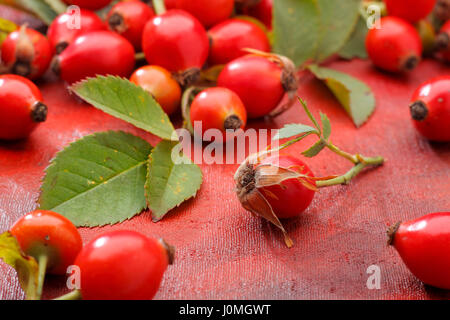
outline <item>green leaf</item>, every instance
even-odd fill
[[[359,11],[361,3],[361,0],[317,0],[320,14],[320,32],[318,48],[315,61],[319,62],[323,61],[340,50],[348,40],[355,29],[359,16]]]
[[[273,48],[275,52],[288,57],[298,66],[315,57],[318,50],[320,30],[320,15],[317,0],[276,0],[273,4],[274,15],[273,32]]]
[[[1,45],[9,33],[10,33],[16,30],[18,27],[16,24],[8,20],[1,18],[0,19],[0,45]]]
[[[325,141],[321,139],[310,148],[302,153],[305,157],[307,157],[311,158],[317,155],[326,147],[326,143]]]
[[[349,60],[355,58],[367,59],[368,56],[365,45],[365,41],[368,31],[367,25],[365,20],[361,17],[360,17],[357,24],[355,29],[350,39],[345,45],[339,52],[339,56],[345,59]]]
[[[0,233],[0,257],[4,262],[12,267],[16,270],[20,284],[25,293],[27,299],[32,300],[36,300],[38,297],[37,291],[38,283],[38,277],[39,269],[38,264],[34,258],[23,253],[15,237],[9,232]]]
[[[71,90],[81,98],[95,107],[113,116],[130,123],[163,139],[170,140],[176,137],[175,130],[168,116],[148,92],[125,79],[113,76],[98,76],[95,78],[90,78],[75,84],[71,86]]]
[[[148,175],[146,185],[146,194],[149,207],[152,211],[152,217],[154,221],[158,221],[162,219],[167,212],[190,198],[195,196],[202,183],[202,173],[199,167],[191,162],[191,160],[180,154],[177,142],[161,141],[152,152],[149,158]],[[174,163],[175,157],[178,157],[179,162]]]
[[[51,7],[56,13],[60,14],[64,13],[67,9],[68,6],[61,0],[42,0]]]
[[[54,19],[55,19],[58,14],[55,10],[45,2],[42,0],[15,0],[15,3],[21,7],[33,13],[45,23],[49,26]]]
[[[355,125],[358,127],[365,123],[374,111],[375,109],[375,98],[370,88],[363,82],[349,75],[332,69],[320,67],[316,65],[309,65],[308,68],[316,77],[324,81],[327,86],[333,93],[352,119]]]
[[[39,200],[40,208],[57,212],[69,218],[75,225],[91,227],[118,223],[130,218],[139,213],[146,208],[146,203],[144,187],[146,178],[148,157],[152,148],[146,141],[133,135],[122,132],[108,131],[87,136],[74,142],[57,154],[48,167],[41,188],[41,194]]]
[[[321,112],[322,113],[320,113],[323,131],[323,138],[327,141],[331,134],[331,124],[329,119],[326,114],[325,114]]]
[[[305,125],[301,124],[288,124],[278,131],[278,132],[274,138],[274,140],[278,140],[286,138],[290,138],[301,134],[310,133],[314,133],[319,134],[316,129],[310,126]]]

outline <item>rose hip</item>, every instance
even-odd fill
[[[26,77],[33,80],[43,75],[49,67],[53,52],[50,43],[46,37],[40,33],[23,25],[19,30],[10,33],[4,41],[1,47],[1,59],[6,66],[9,73],[11,73]]]
[[[441,212],[439,213],[432,213],[411,221],[396,224],[388,230],[389,240],[389,244],[395,247],[403,261],[411,272],[419,279],[426,284],[440,288],[450,290],[450,212]]]
[[[64,80],[71,84],[86,78],[98,75],[114,75],[124,77],[128,77],[133,70],[135,63],[135,52],[131,43],[121,36],[115,33],[108,31],[95,31],[79,37],[63,51],[60,55],[56,57],[52,64],[52,68]]]
[[[190,13],[198,19],[206,28],[210,27],[227,19],[231,16],[234,6],[234,0],[194,0],[196,1],[188,0],[176,0],[176,5],[177,9],[185,10]]]

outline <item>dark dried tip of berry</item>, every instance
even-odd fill
[[[17,60],[14,64],[11,71],[15,74],[18,75],[25,77],[26,77],[31,74],[31,66],[30,62],[26,61]]]
[[[124,32],[126,28],[124,19],[123,19],[122,15],[116,12],[117,13],[112,14],[108,19],[108,24],[111,30],[113,30],[117,32]]]
[[[387,240],[388,245],[393,245],[394,240],[396,232],[397,232],[401,224],[401,222],[397,222],[397,223],[388,228],[387,232],[388,238],[388,242]]]
[[[48,109],[46,105],[41,102],[36,102],[33,106],[31,112],[31,117],[33,121],[37,123],[39,122],[43,122],[45,121],[47,117]]]
[[[236,130],[242,127],[242,120],[236,115],[231,115],[226,118],[224,122],[224,129],[227,130]]]
[[[450,36],[446,33],[442,33],[437,36],[435,44],[436,50],[439,51],[444,50],[450,47]]]
[[[56,44],[55,51],[58,56],[60,54],[68,47],[69,43],[65,41],[61,41],[63,42],[59,42],[57,45]]]
[[[193,84],[199,80],[201,75],[201,70],[198,68],[193,67],[195,68],[191,68],[184,71],[173,74],[173,78],[179,83],[181,87],[185,87],[189,86]]]
[[[411,71],[416,68],[420,61],[420,59],[418,56],[414,55],[409,57],[404,61],[404,63],[401,69],[405,71]]]
[[[413,119],[417,121],[422,121],[426,119],[428,115],[428,109],[423,101],[416,101],[410,105],[410,112]]]
[[[162,245],[165,249],[168,256],[168,260],[170,265],[172,265],[174,261],[175,257],[175,247],[167,243],[164,239],[161,239],[159,240]]]
[[[51,70],[57,75],[61,74],[60,73],[60,60],[58,56],[55,56],[52,61],[51,64]]]

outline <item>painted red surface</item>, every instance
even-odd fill
[[[306,100],[316,116],[320,110],[328,114],[333,124],[332,141],[345,150],[370,156],[383,155],[387,158],[386,166],[360,174],[350,185],[323,189],[315,198],[311,206],[300,218],[286,221],[285,225],[296,246],[287,249],[278,230],[262,220],[255,218],[242,209],[234,193],[233,174],[238,165],[202,165],[204,183],[196,199],[189,201],[169,214],[159,223],[152,223],[150,213],[146,212],[120,225],[80,230],[85,243],[101,232],[114,229],[127,229],[139,231],[150,236],[162,237],[177,247],[176,263],[168,269],[156,299],[421,299],[450,298],[450,292],[425,286],[408,271],[393,248],[387,247],[385,229],[399,220],[410,220],[430,212],[450,210],[450,144],[431,144],[417,134],[409,118],[408,102],[415,88],[422,82],[432,77],[450,73],[450,68],[433,61],[425,61],[410,75],[394,76],[375,70],[370,63],[356,60],[352,62],[338,61],[330,63],[330,67],[347,72],[369,84],[372,88],[378,101],[376,112],[367,124],[357,129],[324,85],[309,75],[302,78],[299,93]],[[37,129],[28,140],[16,143],[0,143],[0,232],[7,230],[15,220],[36,207],[40,183],[50,159],[67,144],[85,135],[104,130],[123,130],[137,134],[154,144],[158,139],[80,102],[68,93],[62,83],[47,81],[39,84],[49,108],[48,121]],[[326,151],[316,158],[306,161],[317,176],[347,172],[349,163]],[[14,270],[0,262],[0,299],[23,298]],[[267,127],[276,128],[294,121],[307,123],[306,115],[297,106],[271,122],[251,122],[250,127],[256,128]],[[49,277],[45,289],[45,298],[51,298],[66,292],[64,278]],[[367,268],[372,265],[380,266],[381,273],[381,290],[370,290],[366,288]],[[303,150],[306,144],[296,145],[287,151],[294,154]]]

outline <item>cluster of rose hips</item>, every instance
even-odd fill
[[[107,232],[96,237],[84,246],[80,235],[76,227],[66,218],[52,211],[36,210],[19,219],[10,230],[11,235],[15,237],[23,253],[34,258],[39,263],[39,276],[37,290],[37,299],[41,296],[45,274],[65,275],[69,267],[78,266],[79,273],[74,275],[79,277],[81,287],[60,299],[111,300],[149,300],[153,298],[159,287],[167,266],[173,262],[174,249],[163,240],[152,239],[136,232],[123,230]]]
[[[369,56],[375,66],[389,72],[403,72],[413,70],[419,63],[423,54],[433,55],[445,61],[450,63],[450,2],[446,0],[384,0],[388,15],[380,19],[379,26],[369,30],[366,40],[366,48]],[[415,126],[420,133],[428,139],[434,141],[450,141],[450,75],[428,80],[417,89],[412,98],[411,115]],[[440,18],[447,20],[437,32],[431,22],[427,20],[434,7]]]
[[[201,0],[197,1],[179,0],[165,2],[167,12],[162,0],[155,1],[155,7],[138,0],[120,1],[108,11],[104,22],[94,11],[107,5],[112,1],[95,1],[65,0],[66,4],[77,5],[82,9],[64,13],[55,18],[48,29],[47,37],[36,31],[23,26],[8,35],[1,48],[2,62],[7,73],[14,74],[33,80],[39,78],[50,68],[65,81],[70,84],[98,75],[113,75],[123,77],[130,77],[130,81],[150,92],[167,114],[171,115],[179,109],[183,89],[202,80],[201,72],[206,68],[219,65],[224,67],[218,78],[218,87],[201,92],[192,103],[190,114],[192,121],[202,121],[204,130],[213,128],[223,131],[244,128],[248,118],[265,117],[277,108],[286,91],[297,89],[293,71],[282,61],[264,53],[270,52],[270,43],[265,29],[271,27],[272,0],[246,1],[223,0],[219,1]],[[19,134],[0,135],[4,139],[23,138],[31,132],[24,128]],[[148,64],[135,70],[137,59],[141,51]],[[254,16],[253,18],[231,17],[235,10]],[[244,49],[252,49],[260,54],[249,55]],[[28,119],[28,128],[34,127],[35,119]],[[161,13],[156,16],[155,11],[162,5]],[[21,111],[29,111],[33,106],[28,105]],[[254,18],[261,19],[267,26]]]

